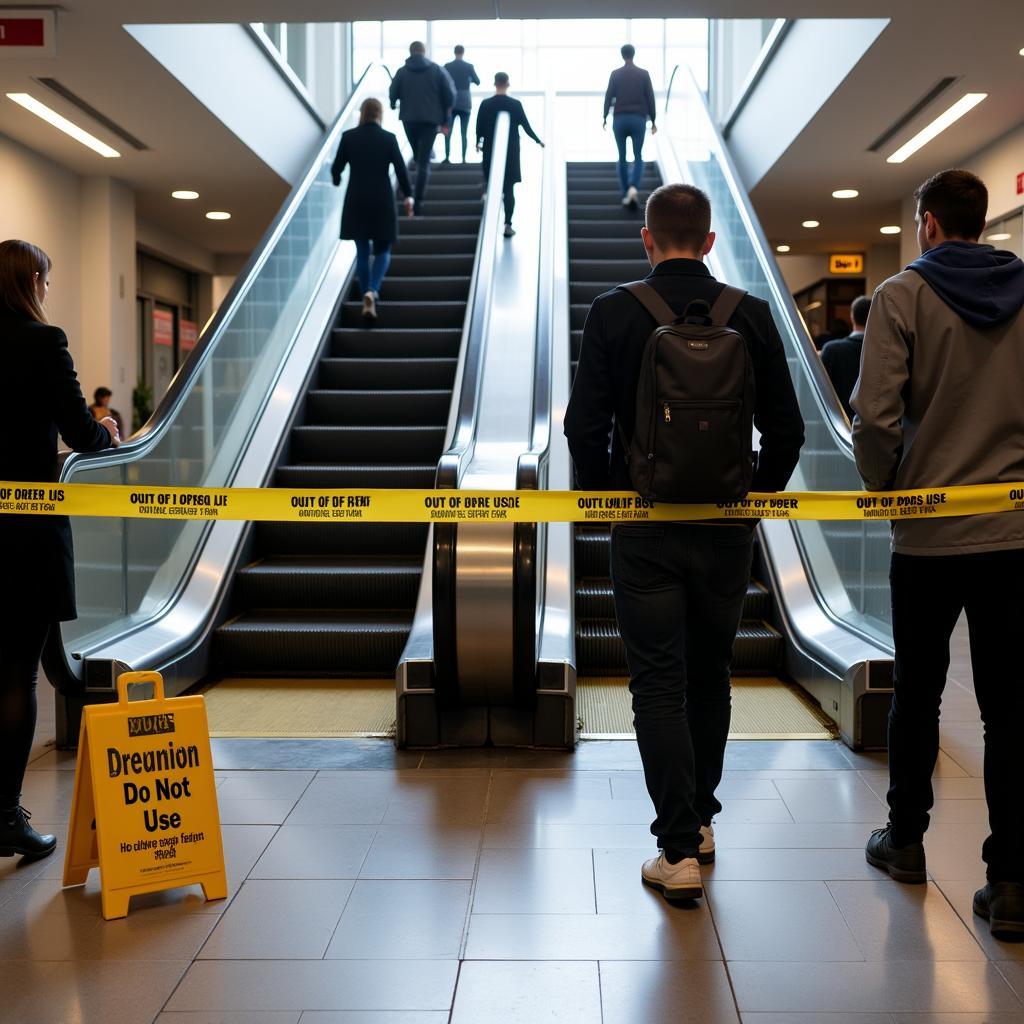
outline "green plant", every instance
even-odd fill
[[[132,394],[134,429],[138,430],[146,423],[153,413],[153,395],[152,388],[141,379],[133,390]]]

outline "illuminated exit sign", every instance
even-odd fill
[[[0,57],[43,56],[56,56],[55,17],[54,11],[38,9],[16,10],[0,8]]]
[[[860,254],[829,254],[829,271],[833,274],[861,274],[864,270],[864,256]]]

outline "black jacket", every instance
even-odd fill
[[[9,385],[5,412],[14,429],[10,439],[0,449],[0,481],[51,482],[58,478],[57,439],[58,431],[68,446],[79,451],[93,451],[110,447],[109,434],[91,414],[81,392],[63,330],[0,311],[0,357]],[[0,515],[0,553],[4,583],[0,590],[0,614],[11,618],[28,617],[53,621],[75,619],[74,561],[70,523],[67,517]]]
[[[618,425],[632,438],[635,421],[636,395],[644,347],[656,325],[650,315],[631,294],[615,289],[595,299],[584,326],[581,356],[564,423],[579,487],[586,490],[632,490]],[[755,382],[755,425],[761,436],[759,456],[752,489],[759,492],[783,490],[795,466],[804,438],[804,428],[783,346],[766,302],[747,295],[728,324],[743,336],[751,356]],[[712,304],[723,287],[699,260],[677,259],[661,262],[645,279],[681,315],[690,302],[698,298]]]
[[[454,110],[469,111],[472,105],[470,84],[481,85],[480,80],[472,63],[468,62],[460,57],[444,65],[444,69],[448,74],[454,84],[455,90]]]
[[[855,331],[845,338],[832,340],[826,343],[821,352],[821,359],[847,415],[852,423],[854,414],[850,402],[851,396],[859,376],[864,335],[863,331]]]
[[[337,186],[346,167],[350,167],[350,175],[344,201],[340,238],[392,242],[398,235],[396,201],[390,178],[390,168],[394,167],[402,196],[412,195],[411,183],[396,137],[375,122],[370,122],[343,133],[331,170],[333,183]]]
[[[440,126],[446,124],[455,101],[455,87],[448,73],[441,67],[419,53],[409,57],[394,76],[388,93],[392,110],[400,103],[399,119],[404,122],[423,122]]]
[[[616,114],[640,114],[646,116],[653,124],[656,120],[656,108],[653,86],[649,72],[632,64],[626,64],[611,73],[604,102],[604,115],[606,119],[612,106]]]
[[[504,183],[506,188],[522,180],[520,154],[520,128],[532,139],[539,144],[541,141],[530,125],[521,102],[506,95],[496,95],[482,101],[477,116],[476,135],[478,142],[482,143],[483,167],[484,179],[488,179],[490,168],[491,150],[497,117],[503,111],[509,113],[511,119]]]

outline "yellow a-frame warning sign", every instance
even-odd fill
[[[110,919],[127,916],[130,896],[199,883],[207,900],[227,897],[227,883],[205,704],[201,695],[165,699],[162,676],[154,672],[134,672],[118,677],[118,702],[84,708],[63,877],[64,886],[84,884],[90,867],[100,866],[103,918]],[[142,683],[153,683],[154,699],[128,702],[128,687]]]

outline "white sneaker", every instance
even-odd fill
[[[630,186],[623,201],[623,204],[633,209],[638,208],[638,191],[636,187]]]
[[[714,863],[715,858],[715,841],[713,824],[700,827],[701,841],[698,853],[698,861],[701,865]]]
[[[645,884],[661,892],[666,899],[675,900],[692,900],[702,898],[703,890],[699,865],[697,858],[686,858],[673,865],[668,862],[662,850],[657,857],[645,861],[642,867],[642,879]]]
[[[378,317],[376,306],[377,294],[371,291],[364,294],[362,313],[363,318],[369,320],[374,320]]]

